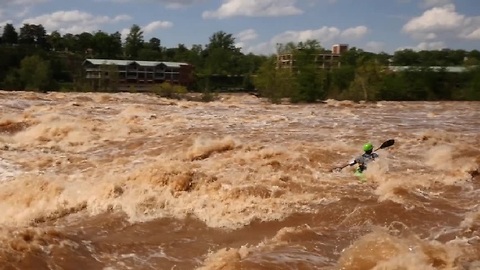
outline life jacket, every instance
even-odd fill
[[[366,169],[367,169],[367,164],[372,161],[379,157],[378,154],[374,153],[369,153],[371,154],[365,153],[355,159],[355,162],[360,165],[359,166],[357,170],[357,171],[362,172]]]

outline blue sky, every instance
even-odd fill
[[[174,47],[181,43],[189,47],[193,44],[207,44],[210,36],[220,30],[234,35],[238,46],[245,52],[264,54],[274,53],[276,43],[296,42],[308,39],[317,39],[325,47],[330,48],[333,43],[344,43],[374,52],[384,51],[390,53],[402,48],[423,49],[439,49],[446,48],[471,50],[480,48],[480,2],[476,0],[81,0],[0,0],[0,27],[11,22],[19,29],[25,23],[43,24],[49,33],[54,30],[76,34],[86,31],[91,32],[100,30],[110,33],[118,31],[125,35],[134,23],[142,27],[146,41],[152,37],[160,38],[163,46]]]

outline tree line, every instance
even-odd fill
[[[274,102],[287,98],[294,102],[313,102],[327,98],[361,100],[480,100],[480,52],[476,50],[469,51],[460,50],[415,51],[409,49],[398,51],[391,55],[386,53],[372,53],[353,47],[340,57],[341,67],[329,70],[319,69],[314,62],[315,55],[331,52],[321,46],[319,41],[309,40],[304,42],[281,44],[277,49],[278,53],[292,53],[296,61],[294,70],[276,68],[276,55],[258,55],[251,53],[245,54],[236,45],[234,35],[221,31],[213,33],[207,45],[196,44],[188,48],[183,44],[168,48],[162,45],[161,40],[155,36],[145,41],[143,30],[137,25],[133,24],[123,42],[120,32],[108,33],[103,31],[85,32],[78,34],[61,34],[58,30],[48,33],[41,24],[25,24],[17,30],[13,25],[7,23],[0,38],[0,88],[10,90],[67,91],[89,91],[88,84],[85,79],[82,63],[86,58],[186,62],[195,66],[195,84],[190,87],[192,91],[255,91]],[[466,72],[449,72],[447,68],[431,69],[432,66],[444,67],[451,66],[461,66],[466,68]],[[388,66],[410,66],[398,72],[391,71]],[[116,89],[107,85],[103,91]]]

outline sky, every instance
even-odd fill
[[[164,47],[177,47],[178,43],[190,47],[194,44],[206,45],[214,32],[223,31],[234,36],[236,44],[244,53],[269,54],[276,52],[276,44],[317,39],[324,48],[331,48],[332,44],[343,43],[368,51],[392,53],[400,49],[431,50],[447,48],[453,49],[480,50],[480,0],[474,0],[0,0],[0,28],[7,23],[12,23],[18,31],[23,24],[42,24],[49,33],[56,30],[63,34],[102,31],[109,33],[120,32],[125,37],[132,25],[137,24],[143,29],[145,42],[154,37],[159,38]]]

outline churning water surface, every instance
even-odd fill
[[[329,100],[325,103],[312,105],[272,104],[250,95],[221,95],[219,100],[209,103],[169,100],[146,94],[62,93],[0,92],[0,268],[8,269],[334,269],[480,269],[480,102],[382,102],[362,104]],[[391,147],[377,151],[381,157],[369,166],[366,182],[359,182],[349,166],[340,172],[331,172],[332,167],[344,165],[361,152],[363,143],[370,141],[377,147],[384,141],[393,138],[397,142]]]

